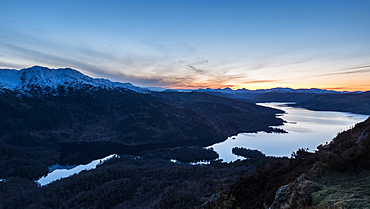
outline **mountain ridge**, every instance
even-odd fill
[[[65,68],[51,69],[46,67],[38,66],[34,66],[29,68],[24,68],[20,70],[8,69],[0,69],[0,89],[18,91],[25,93],[29,92],[35,88],[46,90],[55,94],[57,89],[60,87],[72,87],[76,89],[82,88],[85,84],[94,87],[99,87],[105,89],[109,89],[122,88],[131,90],[140,93],[148,93],[148,91],[142,88],[135,86],[130,83],[113,82],[107,79],[97,78],[93,78],[86,75],[76,70],[69,68]]]
[[[274,87],[276,88],[266,89],[260,89],[254,90],[244,89],[238,89],[234,90],[230,88],[218,89],[210,89],[212,88],[200,89],[195,90],[193,91],[202,92],[215,92],[233,94],[237,94],[252,93],[256,94],[265,93],[310,93],[321,94],[342,93],[359,93],[362,91],[356,91],[352,92],[346,91],[341,91],[329,90],[316,88],[312,88],[306,89],[308,88],[302,88],[296,89],[285,87]]]
[[[368,92],[364,92],[356,94],[337,94],[321,95],[317,95],[313,97],[299,102],[291,106],[295,106],[302,107],[308,109],[322,111],[336,111],[353,112],[351,113],[370,115],[370,91],[366,91]]]
[[[59,68],[55,69],[36,65],[35,66],[18,70],[14,69],[0,69],[0,89],[15,90],[26,92],[31,88],[36,86],[44,88],[48,88],[55,89],[59,86],[73,86],[77,87],[83,85],[83,84],[108,89],[123,88],[135,91],[141,93],[148,93],[152,91],[157,92],[165,91],[166,92],[193,92],[214,93],[218,93],[234,95],[256,94],[277,93],[282,93],[289,94],[293,93],[306,94],[343,94],[350,93],[352,94],[361,93],[361,91],[356,91],[352,92],[346,91],[338,91],[314,88],[306,89],[304,88],[296,89],[284,87],[279,87],[268,89],[263,89],[251,90],[243,88],[234,90],[230,88],[219,89],[204,88],[206,89],[188,89],[184,90],[172,89],[167,89],[159,87],[139,87],[129,83],[115,82],[102,78],[93,78],[84,74],[77,70],[70,68]]]

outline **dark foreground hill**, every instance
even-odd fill
[[[370,117],[365,121],[358,124],[352,129],[343,132],[333,139],[331,143],[326,145],[320,145],[317,152],[313,153],[309,153],[305,149],[301,149],[292,155],[295,158],[285,161],[273,162],[251,174],[241,178],[227,190],[225,195],[233,198],[230,208],[263,208],[267,206],[274,209],[287,208],[370,208],[370,181],[369,177],[370,169]],[[226,200],[221,199],[208,206],[208,208],[223,204]]]

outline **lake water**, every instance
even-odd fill
[[[42,186],[43,186],[52,182],[60,179],[65,178],[74,174],[76,174],[84,170],[89,170],[94,169],[99,165],[112,158],[119,157],[118,155],[114,154],[108,156],[101,159],[98,159],[91,162],[89,164],[83,165],[74,166],[70,167],[71,166],[65,166],[53,165],[49,167],[49,170],[53,170],[50,173],[36,181],[37,182]]]
[[[229,162],[245,158],[234,155],[231,151],[233,147],[241,147],[260,150],[265,154],[269,156],[283,156],[290,157],[293,151],[297,151],[298,148],[309,148],[310,152],[316,150],[317,146],[329,142],[339,133],[350,128],[357,123],[365,120],[369,116],[344,112],[326,111],[313,111],[302,108],[298,108],[287,106],[288,103],[259,103],[259,105],[280,109],[287,112],[279,117],[286,121],[284,125],[278,127],[287,131],[289,133],[267,133],[263,132],[255,133],[241,133],[235,136],[230,137],[223,142],[215,144],[211,146],[215,151],[219,153],[220,158],[225,162]]]

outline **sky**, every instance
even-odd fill
[[[109,0],[0,0],[0,68],[20,69],[37,65],[53,68],[74,68],[92,77],[109,79],[113,81],[127,82],[144,87],[156,87],[186,89],[209,88],[231,88],[264,89],[278,87],[331,89],[341,91],[370,90],[370,1],[366,0],[204,0]]]

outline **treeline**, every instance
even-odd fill
[[[31,133],[46,141],[50,138],[57,143],[74,142],[78,143],[83,142],[99,141],[103,139],[129,146],[164,143],[186,143],[190,145],[195,145],[207,146],[225,140],[228,136],[242,132],[263,131],[261,130],[271,131],[269,127],[283,124],[283,120],[275,116],[281,110],[258,106],[254,104],[223,98],[201,93],[160,93],[142,94],[122,89],[109,90],[86,86],[85,89],[68,89],[66,93],[61,92],[57,95],[35,92],[29,95],[20,94],[12,91],[0,92],[0,142],[6,137],[14,139],[19,134],[26,134]],[[24,139],[22,145],[35,145],[35,143]]]
[[[194,146],[183,146],[185,147],[168,148],[164,148],[153,150],[147,150],[140,153],[140,156],[151,159],[154,158],[158,158],[170,160],[170,159],[174,159],[178,161],[188,163],[192,162],[207,161],[213,160],[218,158],[220,156],[212,149],[208,149],[200,147]]]
[[[5,206],[2,208],[182,208],[189,208],[200,207],[203,203],[207,202],[212,195],[220,192],[235,181],[241,176],[253,172],[258,164],[262,165],[266,164],[269,160],[264,160],[259,163],[253,161],[249,162],[248,160],[231,163],[214,162],[213,165],[196,165],[172,163],[167,160],[157,159],[137,159],[122,156],[120,159],[113,159],[93,170],[88,171],[84,171],[79,174],[52,183],[43,187],[38,187],[29,185],[28,181],[12,180],[5,182],[0,182],[0,187],[5,189],[0,191],[0,195],[3,201],[0,205]]]
[[[58,145],[49,144],[45,144],[42,146],[23,146],[1,142],[0,143],[0,154],[1,158],[0,163],[0,179],[3,179],[13,177],[17,177],[29,179],[36,179],[48,173],[48,166],[56,162],[60,154],[58,150]],[[20,138],[23,136],[19,136]]]
[[[235,147],[233,148],[232,149],[232,153],[236,155],[241,156],[248,158],[262,158],[267,157],[262,152],[258,150],[254,150],[246,148],[240,147]]]

